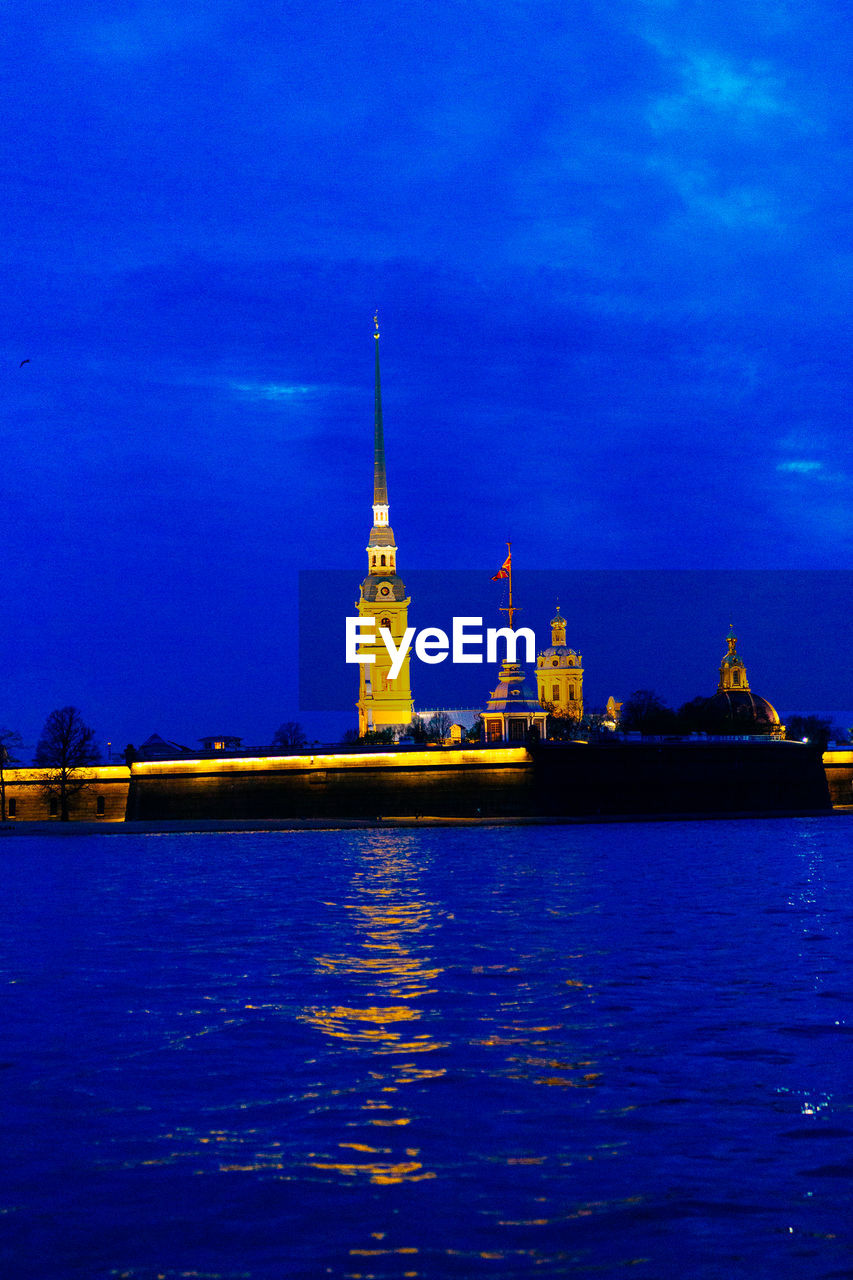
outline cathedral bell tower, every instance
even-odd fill
[[[551,622],[551,646],[538,653],[536,675],[539,700],[542,705],[550,707],[555,712],[579,721],[583,714],[583,676],[582,655],[566,645],[566,619],[562,616],[558,604],[556,613]]]
[[[358,729],[361,736],[370,731],[409,726],[412,719],[413,701],[410,687],[409,654],[405,659],[399,673],[393,681],[389,678],[391,659],[379,631],[383,627],[388,628],[398,648],[407,627],[407,609],[410,602],[404,584],[396,573],[397,548],[389,520],[381,396],[378,317],[374,315],[375,363],[374,475],[373,522],[367,546],[368,574],[361,585],[357,609],[360,617],[374,619],[375,639],[369,642],[362,641],[358,653],[374,655],[374,663],[359,663]]]
[[[732,623],[727,638],[727,652],[722,661],[720,669],[720,679],[717,692],[722,693],[732,691],[749,691],[749,685],[743,660],[737,653],[737,641],[734,628]]]

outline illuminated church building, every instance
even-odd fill
[[[744,661],[737,651],[737,640],[733,625],[727,637],[727,651],[722,660],[720,668],[720,677],[716,695],[709,700],[707,708],[707,727],[709,731],[721,728],[730,733],[739,731],[746,735],[759,735],[780,739],[784,738],[785,729],[775,708],[765,699],[750,690]]]
[[[399,673],[393,681],[389,678],[391,659],[379,633],[380,626],[389,629],[398,647],[407,628],[407,610],[410,603],[404,584],[396,572],[397,550],[394,534],[390,526],[384,446],[380,374],[378,323],[375,318],[375,394],[373,523],[367,547],[368,573],[361,585],[357,609],[360,617],[374,619],[375,639],[371,642],[361,641],[360,654],[373,654],[374,663],[359,663],[358,733],[362,736],[371,731],[411,725],[413,702],[410,685],[410,658],[408,652]]]
[[[408,653],[395,680],[390,679],[391,658],[379,634],[379,627],[388,628],[398,646],[407,628],[410,599],[397,572],[397,545],[390,525],[382,410],[378,323],[375,317],[375,385],[373,522],[367,547],[368,568],[356,606],[360,617],[374,619],[374,641],[359,643],[359,655],[373,655],[373,663],[359,663],[358,736],[388,728],[407,729],[414,718]],[[558,609],[551,623],[552,645],[537,656],[536,692],[525,684],[526,676],[521,665],[504,663],[499,674],[499,682],[484,711],[485,739],[490,742],[523,740],[533,727],[544,737],[547,720],[542,708],[551,703],[554,710],[580,719],[583,713],[583,672],[581,655],[566,646],[566,622]]]
[[[562,617],[558,604],[556,614],[551,621],[551,645],[538,654],[536,674],[539,701],[544,706],[552,706],[554,711],[579,720],[583,714],[583,679],[582,656],[574,650],[566,646],[566,619]]]

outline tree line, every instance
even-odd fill
[[[47,718],[33,756],[33,763],[46,772],[40,785],[43,793],[57,800],[60,820],[69,821],[71,800],[91,782],[86,771],[103,759],[95,741],[95,730],[86,724],[79,708],[69,706],[52,711]],[[618,729],[623,732],[638,732],[650,735],[683,735],[707,729],[707,697],[698,697],[673,710],[655,691],[643,689],[635,691],[623,702]],[[853,728],[845,730],[820,715],[788,716],[784,732],[788,740],[806,740],[825,750],[830,741],[853,742]],[[589,711],[579,718],[545,704],[549,711],[548,736],[558,740],[599,734],[605,719],[603,711]],[[6,768],[21,763],[19,754],[23,744],[19,731],[0,726],[0,820],[7,821]],[[425,721],[417,716],[411,725],[411,738],[417,743],[442,743],[448,738],[452,722],[447,712],[438,712]],[[281,723],[273,738],[273,746],[303,748],[309,743],[302,725],[291,720]],[[341,743],[390,744],[396,740],[395,729],[389,728],[359,735],[357,730],[347,730]],[[465,732],[467,742],[479,742],[482,737],[482,716]]]
[[[651,735],[687,735],[697,732],[744,732],[743,728],[721,722],[709,726],[708,713],[709,698],[701,696],[686,702],[678,710],[671,707],[653,690],[641,689],[632,693],[622,706],[619,727],[622,732],[638,732]],[[799,741],[806,740],[825,750],[830,741],[847,742],[853,739],[853,729],[844,729],[833,723],[831,719],[813,715],[792,715],[786,718],[785,739]]]

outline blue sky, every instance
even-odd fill
[[[6,4],[1,87],[4,200],[0,210],[2,450],[6,608],[2,720],[33,741],[52,707],[76,702],[105,742],[232,732],[259,743],[298,711],[294,646],[297,570],[351,568],[356,589],[371,515],[372,311],[380,307],[390,501],[402,568],[495,569],[511,537],[520,589],[529,569],[853,569],[850,491],[851,33],[841,5],[753,0],[726,6],[665,0],[595,3],[280,4]],[[764,688],[760,653],[747,653],[754,686],[781,706],[810,702],[800,688]],[[706,636],[676,635],[672,698]],[[641,671],[654,637],[624,616],[618,623]],[[850,635],[839,635],[836,706],[853,706],[845,661]],[[799,620],[768,660],[809,643]],[[593,672],[582,613],[568,627]],[[741,618],[739,634],[763,636],[757,619]]]

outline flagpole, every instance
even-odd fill
[[[511,543],[507,541],[508,555],[501,570],[506,569],[506,575],[508,579],[508,606],[499,606],[499,611],[508,613],[509,626],[512,630],[513,615],[516,610],[513,605],[512,600],[512,573],[511,550]],[[504,576],[501,571],[497,576]]]
[[[512,573],[511,550],[511,544],[507,541],[508,553],[508,610],[507,608],[509,625],[512,630],[513,620],[512,587]]]

